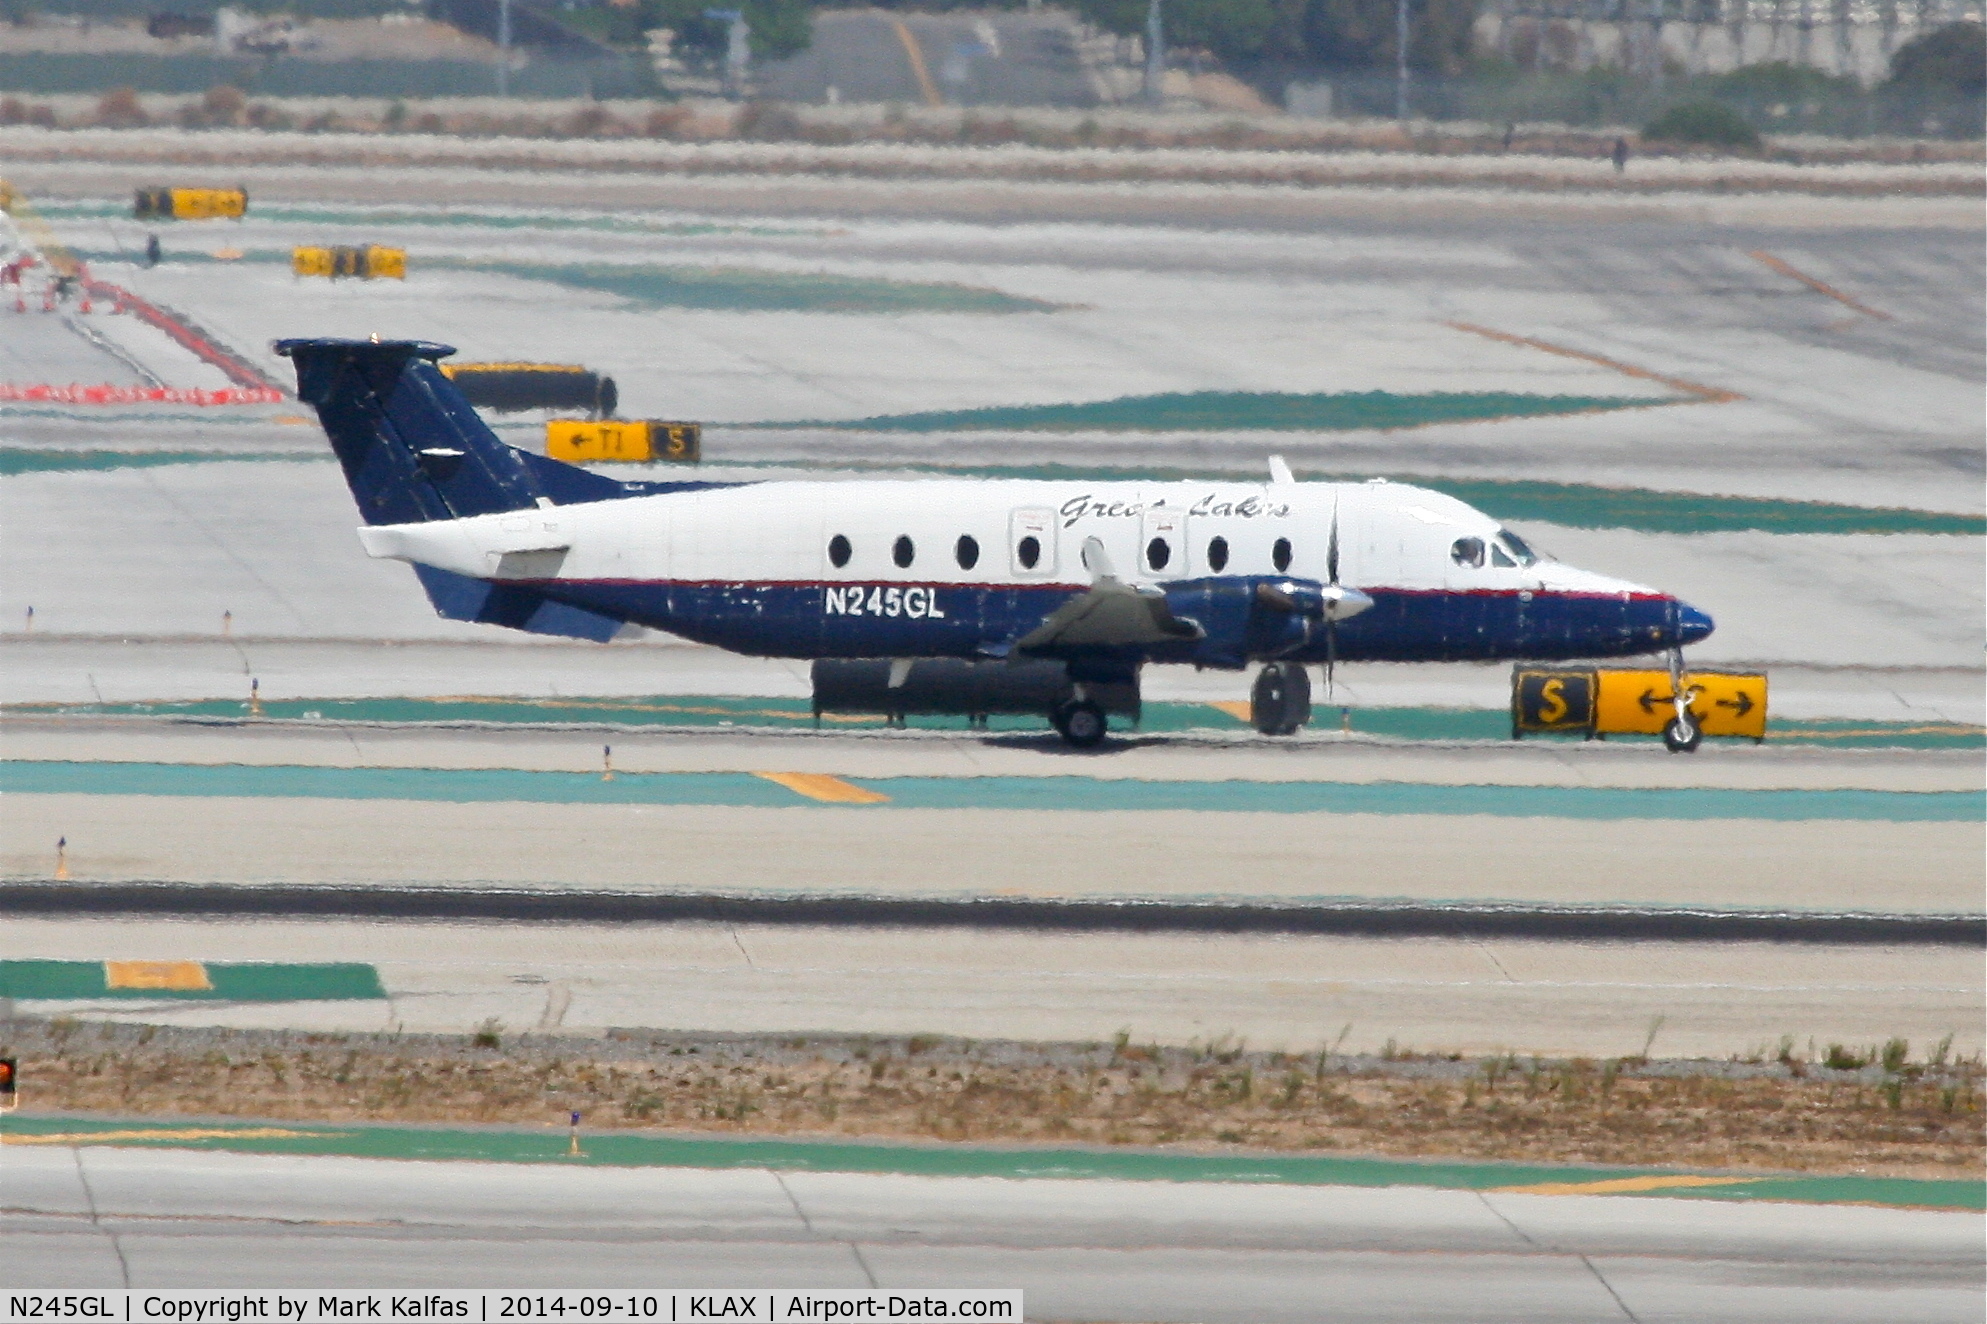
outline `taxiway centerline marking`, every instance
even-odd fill
[[[1748,256],[1777,272],[1790,278],[1867,316],[1881,320],[1894,320],[1892,315],[1864,304],[1829,285],[1800,271],[1779,257],[1761,250],[1748,251]]]
[[[857,786],[831,774],[760,771],[754,775],[782,786],[812,800],[828,803],[851,804],[876,804],[889,802],[889,796]]]
[[[1534,348],[1556,355],[1596,364],[1634,378],[1654,381],[1711,403],[1737,402],[1746,398],[1738,393],[1658,373],[1600,355],[1461,321],[1445,321],[1445,325],[1455,329],[1501,342]]]
[[[933,108],[940,108],[945,104],[930,75],[920,46],[915,36],[902,20],[893,20],[892,26],[906,53],[911,69],[927,105]]]

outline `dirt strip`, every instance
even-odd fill
[[[0,1056],[19,1056],[23,1098],[32,1110],[331,1121],[542,1124],[581,1109],[591,1128],[667,1128],[761,1136],[1207,1146],[1400,1157],[1654,1165],[1932,1178],[1981,1178],[1986,1171],[1981,1060],[1956,1061],[1939,1045],[1913,1059],[1909,1045],[1780,1047],[1750,1060],[1564,1059],[1261,1053],[1227,1040],[1175,1049],[1131,1043],[1067,1044],[910,1037],[725,1035],[613,1030],[603,1038],[511,1033],[494,1023],[467,1037],[247,1031],[18,1019],[0,1022]]]

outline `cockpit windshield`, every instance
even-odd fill
[[[1537,563],[1539,556],[1525,541],[1508,529],[1500,528],[1497,535],[1497,541],[1509,554],[1518,565],[1528,567]]]

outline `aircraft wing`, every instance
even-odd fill
[[[1083,559],[1094,575],[1090,590],[1062,605],[1038,626],[1015,642],[1014,649],[1024,654],[1064,654],[1091,648],[1123,648],[1202,638],[1204,633],[1199,624],[1173,616],[1164,596],[1156,590],[1140,590],[1115,577],[1100,540],[1093,537],[1084,542]]]

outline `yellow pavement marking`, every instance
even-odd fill
[[[1743,400],[1743,396],[1737,393],[1657,373],[1602,356],[1461,321],[1448,321],[1444,324],[1455,329],[1501,342],[1531,347],[1556,355],[1589,362],[1638,379],[1655,381],[1694,396],[1706,402],[1721,403]]]
[[[1714,1177],[1675,1175],[1671,1176],[1649,1176],[1574,1183],[1551,1183],[1495,1188],[1489,1193],[1516,1193],[1553,1195],[1576,1194],[1613,1194],[1665,1189],[1734,1185],[1759,1181],[1763,1178]]]
[[[900,20],[893,20],[893,28],[905,50],[912,71],[928,107],[939,108],[945,104],[930,75],[919,43],[906,24]]]
[[[1794,280],[1863,314],[1881,320],[1894,320],[1892,315],[1864,304],[1829,285],[1800,271],[1782,259],[1763,251],[1755,250],[1748,252],[1749,256],[1771,269]]]
[[[838,777],[827,774],[760,771],[754,775],[773,782],[808,798],[822,802],[852,804],[872,804],[888,802],[888,796],[856,786]]]
[[[25,1134],[12,1133],[0,1134],[0,1144],[17,1145],[97,1143],[146,1140],[263,1139],[339,1138],[346,1134],[271,1128],[220,1129],[209,1128],[180,1128],[67,1133]]]
[[[1250,702],[1239,700],[1224,700],[1222,701],[1210,701],[1208,705],[1221,711],[1246,724],[1254,720]]]
[[[105,961],[104,965],[106,984],[109,989],[162,990],[190,991],[210,990],[214,987],[203,964],[195,961]]]

